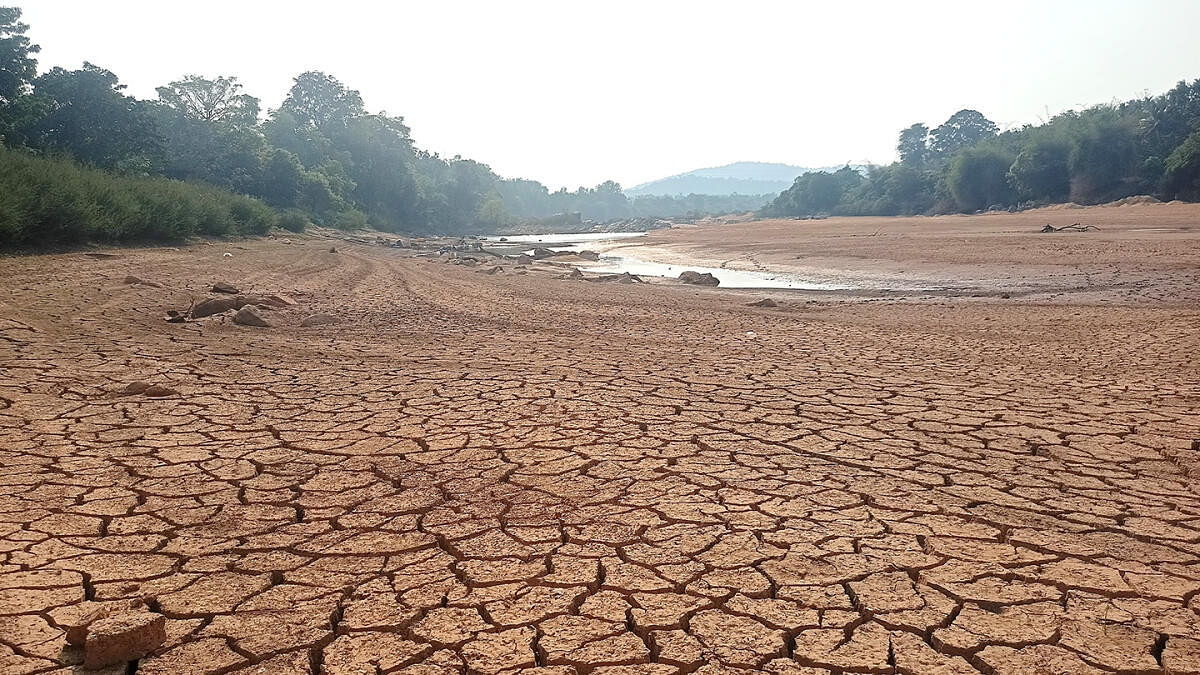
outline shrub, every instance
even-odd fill
[[[264,234],[276,223],[276,212],[261,201],[203,184],[186,183],[165,178],[119,176],[82,166],[66,159],[38,157],[0,147],[0,249],[33,246],[75,244],[87,242],[117,243],[140,241],[174,241],[192,235],[227,236]]]
[[[339,229],[344,230],[349,230],[364,229],[368,227],[368,218],[365,213],[356,209],[349,209],[339,213],[336,218],[334,225]]]
[[[304,232],[308,224],[308,217],[301,211],[293,209],[281,214],[278,220],[279,227],[289,231],[299,233]]]

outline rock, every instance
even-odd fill
[[[540,260],[558,255],[557,253],[547,248],[539,247],[533,248],[532,257],[535,260]]]
[[[227,258],[231,258],[233,257],[232,253],[226,252],[223,255],[223,257]]]
[[[270,327],[270,325],[257,311],[252,305],[245,305],[233,316],[233,323],[246,326],[263,327]]]
[[[127,385],[121,392],[125,395],[142,395],[153,398],[158,398],[178,395],[179,392],[171,388],[142,381],[137,381]]]
[[[139,285],[145,283],[145,282],[137,277],[129,275],[124,278],[123,283],[127,285]]]
[[[499,266],[494,266],[483,272],[489,275],[494,275],[503,271],[503,268]]]
[[[523,254],[518,256],[516,262],[517,266],[522,266],[531,264],[534,260],[534,258],[528,255]]]
[[[222,297],[218,298],[209,298],[200,302],[192,308],[190,315],[192,319],[196,319],[226,312],[235,309],[239,309],[245,304],[244,299],[240,299],[236,297]]]
[[[284,308],[294,306],[298,303],[286,295],[277,294],[262,296],[247,296],[245,299],[247,304],[276,308]]]
[[[184,323],[187,319],[185,315],[176,310],[172,309],[167,311],[166,321],[169,323]]]
[[[57,624],[66,632],[66,640],[68,644],[76,646],[84,646],[87,637],[89,626],[100,619],[108,616],[112,610],[112,606],[92,601],[85,601],[71,608],[67,612],[56,617]]]
[[[305,318],[300,325],[303,327],[309,327],[335,324],[340,323],[340,319],[337,317],[327,313],[318,313]]]
[[[760,307],[777,307],[779,304],[772,299],[768,298],[763,299],[753,303],[749,303],[749,306]]]
[[[614,274],[604,275],[592,278],[590,281],[599,282],[636,283],[646,283],[639,277],[626,272],[622,274]]]
[[[595,252],[588,250],[585,250],[577,253],[580,258],[586,259],[591,261],[595,261],[599,260],[599,254]]]
[[[96,620],[88,626],[85,644],[84,667],[88,669],[97,669],[140,659],[159,647],[166,640],[165,619],[164,615],[141,611],[135,612],[114,613]]]
[[[336,253],[338,252],[336,248],[337,247],[330,247],[329,252],[332,253]]]
[[[214,283],[211,290],[215,293],[219,293],[235,295],[241,292],[238,288],[226,282],[220,281],[215,283]]]
[[[130,395],[140,394],[153,385],[149,383],[141,381],[137,381],[129,384],[121,391],[125,394]]]
[[[499,240],[501,242],[506,242],[508,241],[507,237],[500,237]]]
[[[720,283],[718,279],[710,273],[701,273],[689,270],[681,273],[678,278],[680,282],[685,284],[717,287]]]

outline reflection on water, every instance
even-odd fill
[[[567,250],[576,251],[586,249],[586,245],[646,236],[647,232],[629,232],[627,233],[559,233],[528,235],[496,236],[490,236],[485,239],[489,248],[503,247],[507,244],[534,244],[538,246],[555,250]],[[506,241],[499,241],[502,237]]]
[[[803,290],[848,290],[851,286],[811,281],[791,275],[779,273],[770,273],[707,267],[685,264],[668,264],[644,261],[633,257],[617,255],[602,255],[598,261],[580,268],[585,272],[603,273],[607,274],[628,272],[638,276],[651,276],[675,278],[682,272],[688,270],[704,273],[710,273],[719,280],[721,288],[787,288]]]

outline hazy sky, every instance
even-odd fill
[[[1066,109],[1161,92],[1179,80],[1200,78],[1200,0],[943,2],[792,1],[676,2],[606,0],[372,2],[97,0],[0,0],[23,7],[32,39],[41,45],[40,67],[78,67],[85,59],[114,71],[138,98],[154,97],[154,88],[184,74],[236,75],[267,109],[279,105],[296,74],[309,69],[325,70],[361,92],[369,110],[405,116],[419,146],[449,157],[458,154],[487,163],[501,175],[535,178],[552,187],[594,185],[609,177],[627,186],[684,171],[746,159],[814,166],[863,161],[890,162],[899,129],[919,120],[934,126],[962,107],[976,108],[1004,128],[1029,123]]]

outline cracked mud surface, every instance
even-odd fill
[[[779,673],[1200,673],[1200,311],[1185,305],[1044,305],[1019,300],[942,303],[812,302],[778,294],[776,310],[745,307],[759,295],[658,285],[618,286],[527,276],[484,275],[378,248],[299,239],[290,247],[273,242],[120,252],[111,260],[72,254],[0,261],[0,673],[72,672],[82,655],[66,647],[65,628],[91,607],[138,598],[166,617],[166,643],[136,665],[138,673],[644,673],[765,671]],[[165,308],[182,308],[220,278],[261,293],[287,293],[298,306],[265,313],[276,328],[246,328],[217,317],[180,325],[162,321]],[[179,391],[162,399],[120,393],[137,380]],[[342,324],[301,329],[303,316],[331,312]],[[129,273],[163,286],[121,284]]]

